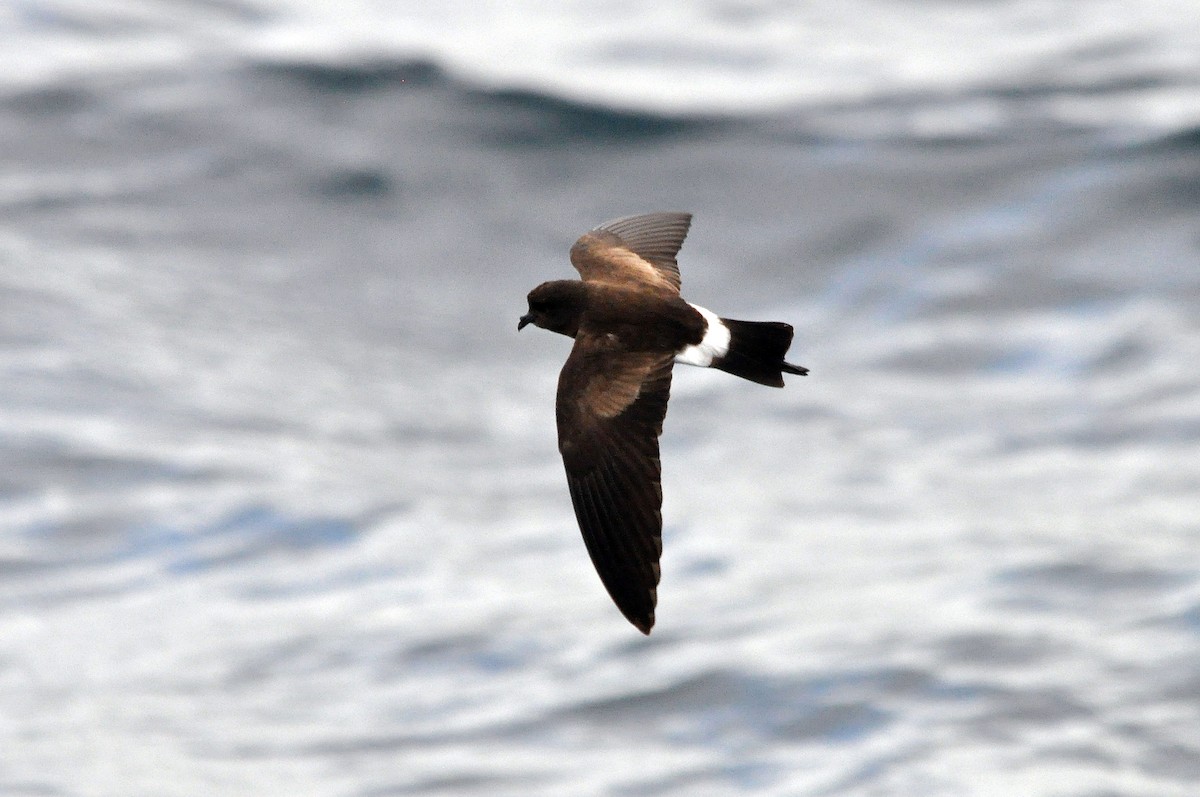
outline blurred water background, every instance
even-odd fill
[[[992,795],[1195,796],[1200,766],[1200,4],[1178,2],[865,0],[462,3],[450,0],[14,0],[0,8],[0,787],[2,795]],[[565,253],[580,232],[610,217],[661,208],[697,214],[681,258],[685,297],[732,317],[789,320],[797,331],[792,360],[813,370],[780,391],[680,366],[663,439],[665,546],[657,630],[645,639],[616,613],[591,569],[573,519],[554,440],[554,384],[570,343],[540,330],[515,331],[526,291],[544,279],[574,277]]]

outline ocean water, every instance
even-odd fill
[[[0,9],[0,795],[189,795],[841,795],[1191,797],[1200,774],[1200,9],[1194,2],[827,2],[325,3],[300,0],[23,0]],[[574,276],[565,253],[581,231],[612,217],[656,208],[696,213],[681,259],[685,297],[732,317],[787,320],[797,328],[792,360],[813,369],[780,391],[680,366],[662,440],[665,546],[657,628],[644,638],[610,605],[579,540],[555,446],[552,402],[567,340],[515,324],[537,282]]]

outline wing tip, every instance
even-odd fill
[[[643,603],[639,606],[624,605],[617,603],[618,608],[628,621],[638,629],[642,634],[649,636],[656,620],[655,616],[657,601],[657,587],[650,587],[647,604]],[[655,582],[657,585],[659,568],[656,561],[654,565],[655,575]]]
[[[644,635],[649,636],[655,622],[655,618],[652,611],[649,615],[642,617],[627,616],[627,619]]]
[[[594,230],[602,230],[607,231],[614,227],[621,227],[633,225],[664,223],[670,222],[682,225],[686,228],[690,227],[693,219],[693,213],[685,211],[663,211],[662,210],[631,214],[610,219],[592,228]]]

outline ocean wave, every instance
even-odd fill
[[[1138,140],[1169,141],[1172,146],[1188,143],[1198,120],[1192,112],[1194,86],[1154,72],[1130,72],[1090,80],[1075,76],[1034,75],[954,86],[907,88],[881,85],[874,91],[843,97],[835,92],[780,101],[764,107],[742,107],[737,104],[706,103],[689,110],[643,101],[615,90],[594,91],[567,81],[505,79],[456,67],[451,59],[397,53],[368,56],[345,53],[315,57],[292,54],[285,58],[251,58],[249,71],[255,78],[287,81],[316,94],[360,94],[427,90],[447,92],[446,102],[478,115],[487,143],[517,146],[546,146],[583,141],[637,141],[725,131],[749,124],[772,136],[807,142],[818,140],[908,140],[970,143],[1020,135],[1119,131]]]
[[[1139,143],[1136,148],[1152,153],[1190,153],[1200,150],[1200,125],[1187,127],[1155,137],[1148,141]]]
[[[483,101],[489,106],[493,141],[519,145],[542,147],[585,140],[595,142],[616,141],[627,142],[708,133],[732,124],[732,120],[711,116],[670,115],[607,106],[597,103],[583,102],[532,90],[474,90],[468,92],[470,101]]]
[[[0,30],[0,43],[18,67],[0,77],[0,95],[114,79],[120,81],[163,70],[193,75],[232,64],[287,77],[321,91],[364,91],[451,84],[523,113],[531,107],[558,120],[565,135],[671,135],[701,119],[805,115],[822,130],[849,136],[969,137],[1011,127],[1135,128],[1168,135],[1200,124],[1200,92],[1189,60],[1199,28],[1169,6],[1110,16],[1104,26],[1079,27],[1095,15],[1084,5],[1051,16],[1043,9],[969,9],[952,16],[937,7],[898,9],[887,0],[870,0],[870,15],[829,4],[731,13],[711,5],[667,3],[638,10],[597,29],[584,9],[565,5],[532,21],[533,11],[467,14],[453,5],[430,3],[418,8],[326,7],[297,0],[180,3],[169,14],[130,0],[115,0],[99,7],[76,4],[50,10],[25,2]],[[655,32],[669,25],[675,34],[668,43]]]
[[[317,93],[359,93],[409,87],[449,86],[455,83],[446,70],[433,60],[418,57],[401,59],[359,59],[347,58],[340,60],[297,59],[281,60],[257,60],[250,63],[250,71],[265,77],[274,77],[293,82]]]
[[[286,81],[320,95],[408,92],[420,90],[445,92],[445,105],[465,110],[464,120],[474,115],[485,143],[502,146],[541,147],[573,143],[617,141],[632,142],[710,132],[734,123],[732,118],[717,115],[674,114],[620,107],[599,102],[579,99],[541,89],[494,86],[485,81],[466,79],[433,60],[423,58],[369,59],[348,58],[344,60],[316,60],[258,61],[250,70],[261,79]]]

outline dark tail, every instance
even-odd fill
[[[712,362],[713,367],[754,382],[775,387],[784,387],[783,373],[805,375],[809,369],[787,363],[784,359],[793,339],[793,327],[783,322],[754,322],[721,318],[722,323],[730,330],[731,336],[728,353],[723,357]]]

